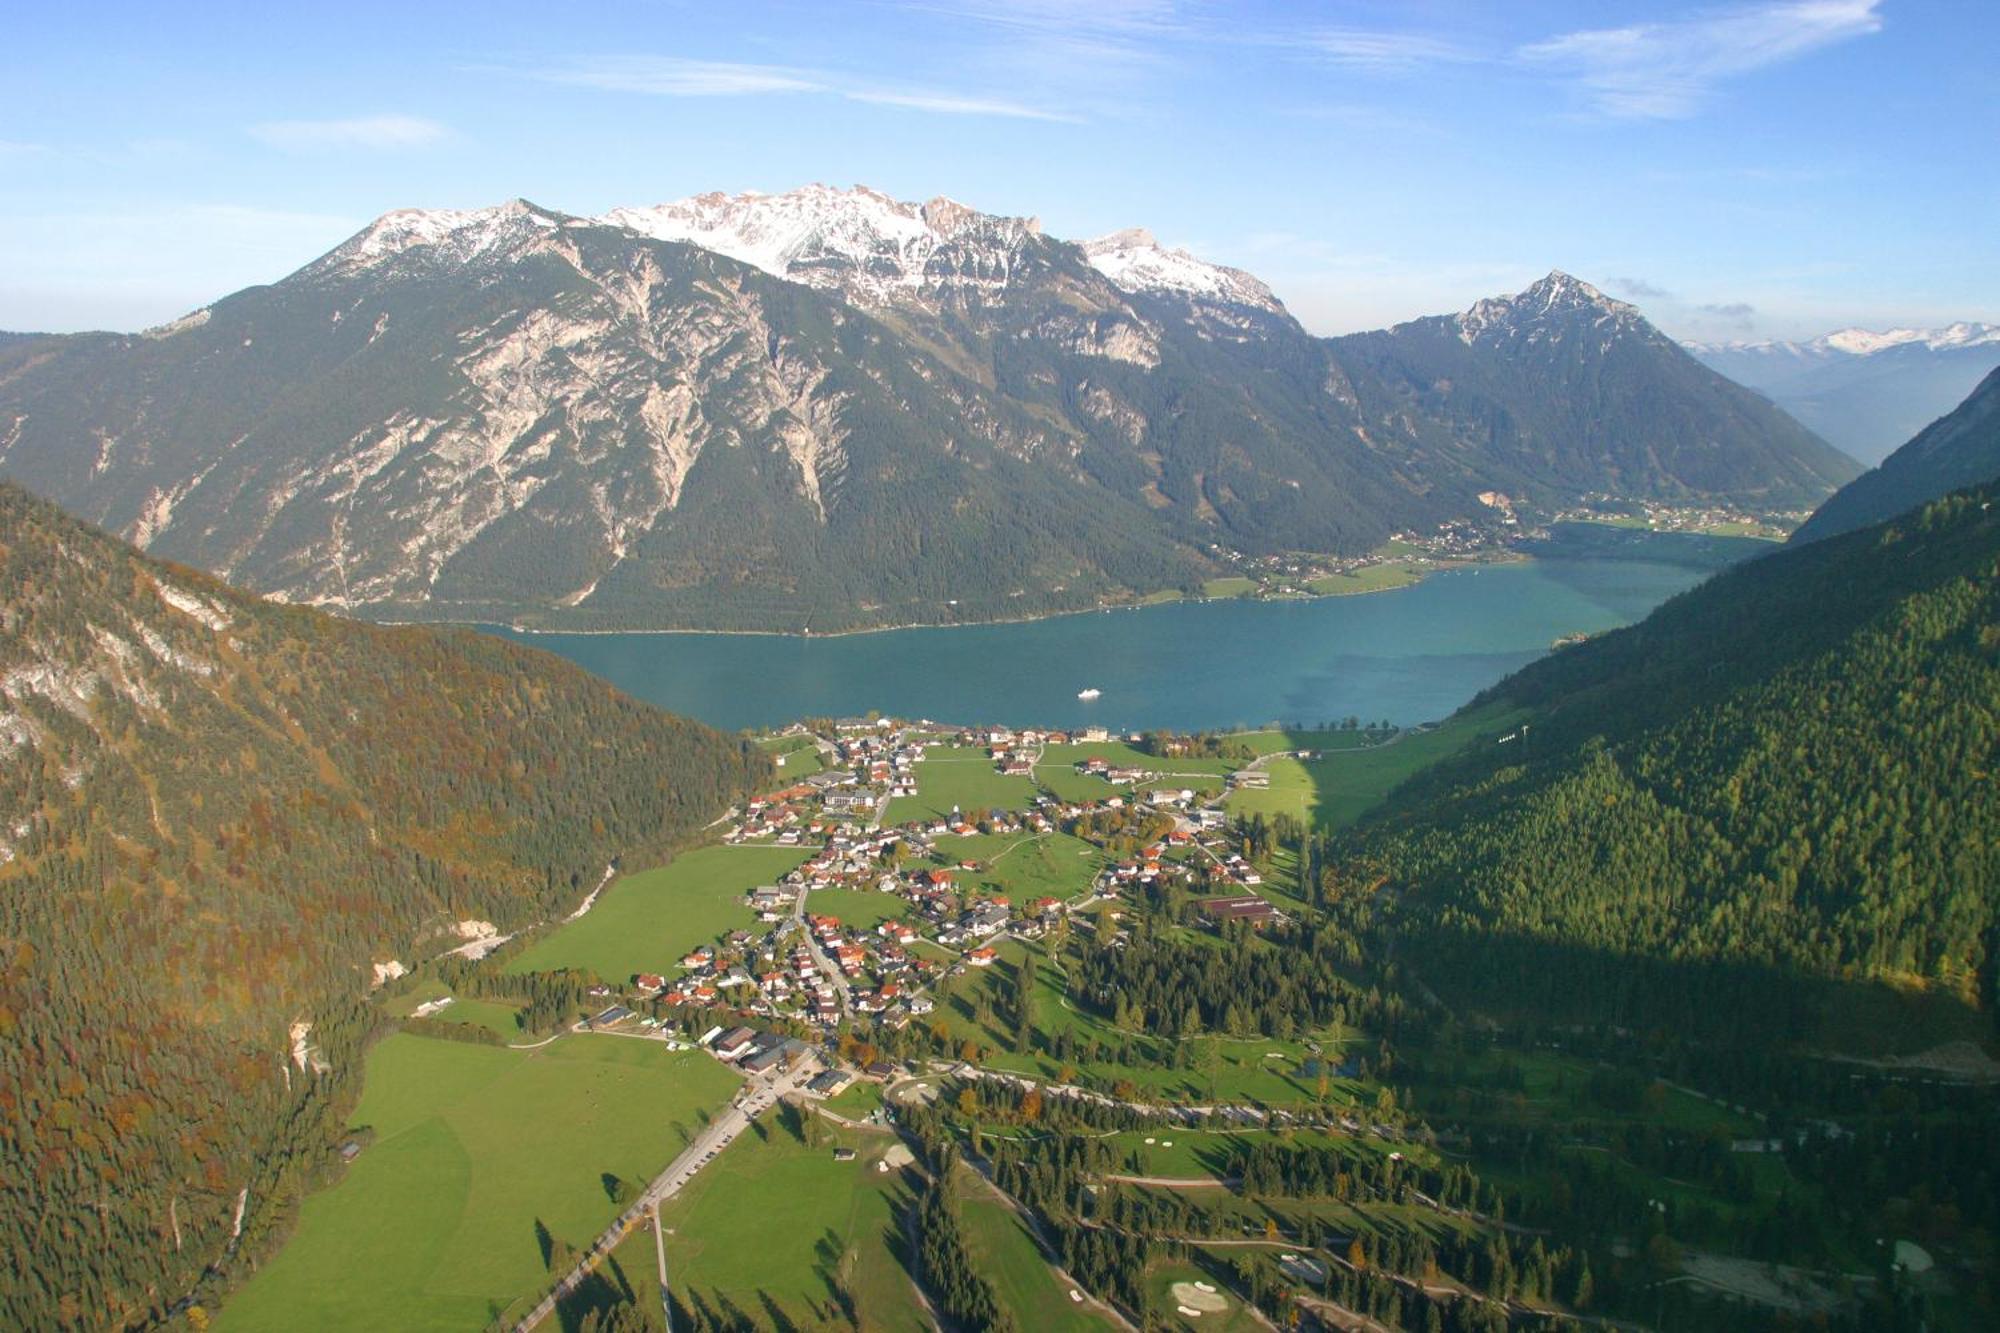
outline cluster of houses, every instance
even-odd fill
[[[1137,855],[1105,868],[1092,887],[1091,901],[1166,882],[1203,883],[1228,892],[1202,908],[1210,922],[1247,921],[1259,928],[1285,918],[1254,890],[1261,877],[1219,834],[1227,819],[1220,805],[1187,788],[1145,786],[1157,777],[1147,769],[1090,756],[1076,762],[1076,771],[1105,779],[1106,795],[1090,802],[1039,795],[1026,810],[961,811],[885,828],[876,821],[888,798],[917,793],[916,769],[927,741],[985,747],[998,771],[1032,773],[1046,746],[1110,739],[1101,728],[1075,733],[997,728],[922,731],[878,719],[848,718],[816,740],[830,767],[752,801],[729,839],[818,849],[777,883],[752,888],[743,900],[766,930],[760,938],[741,930],[681,958],[677,976],[642,974],[633,980],[639,995],[673,1005],[725,1005],[749,1014],[834,1026],[850,1012],[897,1025],[933,1011],[930,984],[949,970],[990,966],[1004,937],[1039,937],[1077,905],[1049,897],[1018,905],[969,887],[981,864],[952,858],[950,839],[981,833],[1047,834],[1108,811],[1171,816],[1173,828]],[[879,892],[900,899],[904,911],[865,930],[811,909],[815,891]],[[1232,780],[1250,786],[1255,776],[1243,772]]]

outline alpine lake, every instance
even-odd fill
[[[887,630],[830,637],[682,632],[589,634],[492,632],[555,652],[642,699],[728,730],[769,728],[801,718],[883,714],[964,724],[1190,731],[1358,719],[1404,726],[1443,718],[1504,676],[1553,650],[1557,639],[1627,625],[1733,560],[1776,548],[1763,541],[1658,533],[1584,533],[1559,530],[1526,559],[1441,570],[1411,586],[1370,594],[1279,600],[1209,600],[1079,613],[1013,623]]]

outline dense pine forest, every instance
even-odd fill
[[[0,1234],[11,1279],[0,1287],[0,1326],[31,1328],[143,1325],[235,1258],[267,1251],[335,1145],[377,1012],[364,1003],[377,965],[433,957],[459,942],[452,923],[478,920],[509,930],[569,911],[619,857],[660,856],[768,774],[767,762],[733,739],[638,703],[555,658],[472,633],[369,627],[245,597],[198,573],[153,562],[9,485],[0,492],[0,924]]]
[[[1400,952],[1436,990],[1489,1008],[1649,1027],[1730,1031],[1751,1012],[1778,1037],[1893,1043],[1950,1033],[1978,1035],[1993,1007],[2000,907],[2000,521],[1989,489],[1959,493],[1883,525],[1737,567],[1666,605],[1640,625],[1555,654],[1474,702],[1513,705],[1525,720],[1510,738],[1420,776],[1348,850],[1347,880],[1386,887]],[[1913,1027],[1880,1021],[1898,1011],[1941,1021]]]

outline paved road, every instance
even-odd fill
[[[679,1191],[700,1170],[724,1150],[755,1117],[798,1088],[816,1072],[817,1060],[809,1059],[776,1078],[753,1078],[746,1083],[733,1100],[607,1229],[603,1231],[545,1298],[514,1326],[515,1333],[527,1333],[552,1315],[559,1301],[584,1282],[599,1261],[617,1247],[634,1225]]]
[[[850,989],[846,975],[825,951],[806,917],[806,908],[811,890],[802,884],[795,898],[794,919],[801,928],[812,957],[821,973],[832,985],[843,1021],[851,1018],[851,1002]]]

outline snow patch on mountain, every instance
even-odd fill
[[[414,254],[448,264],[469,262],[487,254],[512,247],[539,234],[555,232],[565,219],[517,199],[492,207],[470,210],[403,209],[386,213],[314,266],[343,271],[365,268],[389,259]]]
[[[1127,291],[1175,294],[1198,300],[1255,307],[1278,315],[1285,309],[1265,284],[1245,271],[1203,261],[1184,249],[1164,247],[1144,228],[1131,228],[1081,243],[1090,264],[1118,287]]]
[[[654,239],[692,244],[786,279],[883,301],[937,286],[963,285],[969,278],[992,286],[991,265],[974,267],[988,271],[967,274],[964,265],[934,263],[952,244],[965,243],[1000,254],[999,283],[1004,286],[1005,258],[1041,232],[1038,220],[989,216],[942,196],[921,205],[897,200],[861,185],[846,190],[815,184],[781,194],[714,192],[653,206],[617,208],[596,220]]]
[[[1538,336],[1551,317],[1584,316],[1596,327],[1620,330],[1645,323],[1642,314],[1633,306],[1609,297],[1588,283],[1557,270],[1518,294],[1483,299],[1455,318],[1460,339],[1469,346],[1485,337]]]

